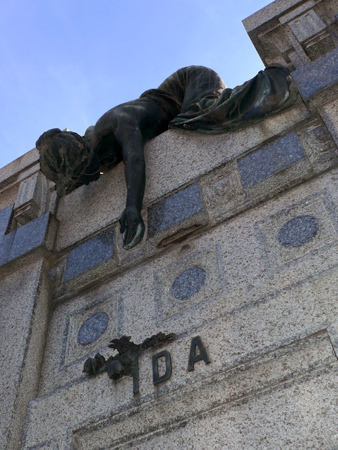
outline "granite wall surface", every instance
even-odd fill
[[[243,22],[265,64],[280,62],[289,67],[300,97],[293,107],[252,126],[218,136],[208,136],[172,129],[146,144],[147,182],[143,212],[147,230],[141,244],[128,252],[123,249],[118,220],[124,206],[125,186],[121,164],[96,181],[58,200],[53,185],[40,173],[36,148],[0,170],[0,324],[1,348],[0,449],[24,450],[125,449],[332,449],[338,448],[337,410],[338,292],[338,127],[337,4],[331,0],[277,0]],[[174,338],[143,349],[138,356],[138,393],[131,375],[112,381],[106,372],[91,376],[83,373],[84,362],[99,352],[106,358],[117,353],[107,347],[110,340],[127,335],[137,344],[158,333],[174,334]]]

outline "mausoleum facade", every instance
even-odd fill
[[[118,222],[126,194],[122,163],[94,182],[58,199],[54,184],[40,172],[39,155],[35,148],[0,170],[0,296],[1,376],[0,417],[1,449],[47,450],[206,449],[338,449],[338,301],[338,3],[334,0],[277,0],[243,21],[244,25],[265,65],[278,64],[288,67],[300,97],[293,106],[254,125],[218,135],[202,135],[188,130],[168,130],[146,145],[147,182],[142,212],[146,227],[145,239],[132,250],[124,250]],[[112,379],[107,370],[83,372],[85,362],[99,353],[106,361],[118,352],[108,347],[110,340],[118,340],[127,335],[134,344],[133,365],[118,379]]]

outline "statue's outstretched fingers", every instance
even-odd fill
[[[134,247],[140,243],[143,238],[144,234],[145,228],[143,221],[136,225],[136,230],[134,226],[133,225],[132,233],[131,233],[127,231],[124,241],[124,246],[123,244],[124,249],[128,250]]]
[[[142,240],[144,233],[144,223],[141,215],[139,210],[135,207],[127,206],[122,215],[120,221],[120,229],[121,233],[124,233],[123,246],[127,250],[135,246]]]

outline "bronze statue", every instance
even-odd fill
[[[120,219],[121,231],[124,235],[124,248],[128,250],[137,245],[143,239],[144,225],[141,214],[145,183],[144,144],[169,128],[181,128],[209,134],[220,133],[260,121],[268,115],[286,108],[296,100],[297,94],[291,87],[291,78],[287,69],[280,67],[268,67],[251,80],[233,89],[227,89],[222,79],[213,70],[200,66],[190,66],[178,70],[164,81],[158,88],[149,90],[142,94],[140,98],[114,107],[103,115],[94,126],[89,127],[82,138],[77,133],[52,129],[47,131],[38,139],[36,146],[40,153],[41,170],[47,177],[56,183],[57,192],[61,196],[69,193],[81,185],[97,180],[101,173],[123,161],[125,165],[125,175],[127,187],[126,207]]]

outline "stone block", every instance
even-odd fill
[[[290,27],[299,42],[303,42],[315,35],[326,28],[326,25],[315,12],[314,10],[311,10],[299,17],[289,22]]]
[[[308,157],[314,173],[321,173],[328,169],[338,164],[338,150],[333,138],[328,130],[319,119],[315,119],[314,121],[308,122],[304,128],[298,131],[298,135],[301,143]]]
[[[114,251],[114,228],[109,228],[71,250],[68,255],[66,268],[64,278],[64,282],[86,271],[111,258],[112,258]]]
[[[8,179],[14,175],[16,176],[22,172],[30,168],[33,164],[37,164],[36,169],[34,170],[39,170],[38,165],[39,158],[39,154],[38,149],[34,148],[4,167],[0,171],[0,183]]]
[[[270,448],[277,448],[283,441],[283,447],[292,450],[296,448],[310,449],[330,436],[328,432],[336,424],[337,414],[334,408],[337,377],[337,363],[327,331],[323,331],[274,348],[262,355],[254,355],[233,367],[224,366],[212,371],[214,361],[208,366],[202,364],[204,376],[197,377],[198,369],[187,375],[186,366],[184,372],[185,383],[161,386],[156,391],[153,386],[151,395],[139,397],[138,402],[127,403],[127,408],[121,407],[122,383],[116,383],[112,390],[111,381],[103,377],[79,382],[40,398],[31,403],[29,415],[29,425],[25,448],[37,445],[58,435],[60,429],[73,431],[73,446],[82,450],[97,448],[127,448],[132,440],[141,449],[157,448],[170,449],[188,448],[188,442],[199,442],[199,448],[224,449],[224,442],[229,442],[232,448],[252,448],[252,441],[258,449],[265,436]],[[176,351],[174,346],[169,348],[176,360],[190,341],[183,335]],[[218,345],[223,348],[226,339],[220,331]],[[89,399],[95,400],[91,408],[83,407]],[[45,423],[41,426],[41,418],[46,416]],[[94,397],[92,392],[94,381],[96,387]],[[181,366],[175,365],[175,370],[182,370]],[[52,409],[53,415],[46,414]],[[304,420],[299,421],[300,413]],[[243,422],[246,430],[243,434]],[[330,443],[335,442],[332,436]]]
[[[288,22],[306,11],[310,8],[314,7],[316,4],[314,0],[310,0],[293,9],[291,11],[284,15],[279,17],[279,22],[283,24]]]
[[[305,100],[338,82],[338,49],[337,49],[327,54],[322,56],[316,60],[307,64],[303,67],[296,70],[292,73],[292,77],[297,86],[301,95]]]
[[[205,203],[208,209],[210,220],[214,219],[231,212],[231,210],[236,211],[239,206],[245,201],[245,192],[242,187],[236,161],[233,162],[215,170],[202,178],[201,183],[202,190]]]
[[[194,449],[198,450],[211,449],[215,450],[234,449],[248,450],[257,449],[312,450],[316,448],[336,449],[336,439],[334,432],[337,415],[334,408],[335,398],[333,386],[337,382],[336,367],[325,373],[311,374],[309,378],[283,384],[279,381],[274,390],[257,393],[256,399],[250,392],[246,398],[244,392],[240,395],[235,389],[233,380],[225,382],[215,378],[208,383],[206,388],[201,384],[195,387],[196,393],[184,391],[185,399],[180,396],[181,392],[171,402],[163,400],[155,409],[133,410],[133,415],[119,414],[118,418],[107,419],[77,431],[74,437],[78,450],[108,449],[129,449],[130,443],[136,441],[138,450],[146,450],[158,448],[164,450]],[[216,393],[222,391],[224,396],[230,395],[228,388],[233,388],[233,402],[228,406]],[[215,401],[213,409],[208,402],[207,396]],[[99,440],[102,446],[94,447]],[[266,374],[262,372],[262,379],[266,379]],[[247,380],[253,389],[252,380]]]
[[[8,189],[4,188],[1,192],[0,199],[0,210],[4,209],[9,206],[13,204],[14,205],[17,196],[18,188],[19,188],[18,184],[11,184],[6,188]],[[1,183],[0,185],[0,190],[1,188]]]
[[[9,206],[1,210],[0,211],[0,236],[4,236],[6,233],[8,229],[13,210],[13,205],[9,205]]]
[[[50,213],[47,213],[17,229],[14,233],[15,233],[9,257],[10,261],[42,245],[46,244],[47,235],[48,231],[48,226],[52,216]]]
[[[95,183],[91,183],[87,186],[82,186],[71,193],[59,199],[57,214],[56,216],[60,224],[57,237],[56,248],[57,251],[85,240],[104,229],[109,227],[120,218],[125,206],[126,190],[124,176],[124,164],[119,164],[118,166],[109,171],[99,178]],[[73,214],[68,214],[70,210]]]
[[[305,44],[305,50],[307,54],[313,62],[316,58],[317,59],[323,55],[332,52],[336,47],[335,42],[333,38],[333,34],[331,30],[326,29],[326,30],[319,34],[314,37]]]
[[[149,208],[148,213],[148,236],[152,237],[156,234],[166,230],[171,227],[190,218],[201,211],[203,210],[202,196],[199,183],[195,183],[156,203]]]
[[[312,0],[304,1],[291,1],[277,0],[251,16],[244,21],[245,26],[250,37],[265,65],[269,65],[278,63],[287,67],[292,71],[300,68],[337,48],[335,13],[337,8],[334,0],[316,2]]]
[[[304,150],[302,147],[296,134],[293,132],[264,147],[257,150],[238,160],[238,167],[243,187],[246,189],[252,186],[270,176],[290,166],[306,157]]]
[[[258,11],[242,21],[247,32],[249,33],[257,28],[270,21],[282,14],[294,6],[296,6],[302,2],[302,0],[276,0]]]
[[[20,185],[16,201],[14,207],[14,216],[16,221],[22,225],[23,225],[39,217],[39,212],[44,210],[47,195],[48,185],[47,180],[41,172],[37,172],[20,183]]]

